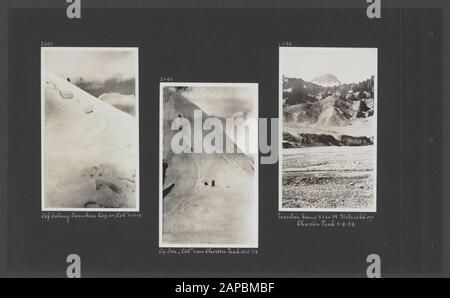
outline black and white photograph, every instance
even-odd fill
[[[258,248],[258,84],[206,83],[161,83],[160,88],[160,226],[160,247],[220,248]]]
[[[139,131],[138,52],[137,48],[74,48],[42,47],[41,52],[41,125],[42,167],[42,211],[112,211],[135,212],[139,211]]]
[[[320,48],[298,47],[280,47],[280,93],[279,97],[281,118],[280,133],[280,188],[279,211],[360,212],[376,212],[377,134],[377,48]]]

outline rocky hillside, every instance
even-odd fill
[[[365,146],[374,144],[374,138],[362,136],[358,137],[353,136],[343,135],[337,138],[332,135],[322,134],[314,134],[302,133],[294,134],[287,132],[283,132],[283,148],[299,148],[306,147],[329,146]]]

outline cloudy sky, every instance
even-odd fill
[[[225,118],[231,118],[240,117],[245,120],[249,118],[258,119],[258,84],[235,84],[231,85],[227,84],[226,85],[206,86],[192,86],[181,92],[181,94],[210,116]],[[254,138],[247,134],[256,133],[243,130],[237,130],[237,139],[233,138],[233,135],[228,135],[240,149],[243,153],[254,153],[258,152],[258,137]],[[228,134],[226,127],[224,127],[224,132]],[[245,143],[240,143],[241,140]]]
[[[293,78],[299,78],[309,82],[315,77],[324,74],[333,74],[343,83],[356,83],[367,79],[376,74],[377,68],[377,49],[367,48],[316,48],[284,47],[280,49],[280,71],[282,75]]]
[[[237,85],[235,86],[208,86],[204,87],[197,86],[190,88],[186,91],[183,92],[183,95],[207,113],[207,115],[225,118],[236,117],[249,118],[257,118],[258,94],[258,89],[257,85]]]
[[[46,68],[62,77],[71,79],[71,81],[78,81],[81,77],[84,81],[95,82],[103,82],[110,80],[124,81],[134,79],[137,72],[137,52],[125,49],[100,49],[90,48],[76,49],[78,48],[67,49],[43,48],[44,54],[43,53],[44,64]]]

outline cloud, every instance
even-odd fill
[[[215,116],[223,118],[240,117],[246,118],[249,117],[257,118],[257,107],[258,103],[257,88],[252,86],[235,86],[205,87],[195,86],[182,92],[183,95],[211,116]]]

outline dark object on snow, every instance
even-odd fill
[[[175,186],[175,183],[173,183],[173,184],[169,186],[169,187],[163,190],[163,198],[165,198],[172,190]]]
[[[67,78],[67,81],[70,82],[71,82],[70,78]]]
[[[212,182],[211,186],[214,187],[216,186],[216,181],[214,180],[212,180]]]
[[[209,186],[208,182],[206,180],[204,184],[205,186]]]

